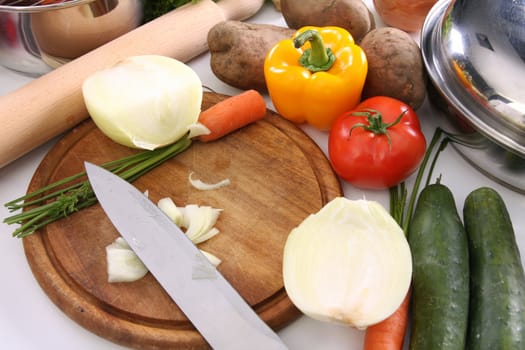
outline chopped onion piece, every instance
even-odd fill
[[[189,239],[196,245],[205,241],[218,234],[219,230],[214,226],[222,209],[218,209],[207,206],[200,206],[193,204],[188,205],[184,207],[177,207],[171,198],[166,197],[159,200],[158,206],[177,226],[186,228],[186,233]],[[119,237],[116,241],[106,247],[108,282],[130,282],[135,281],[143,277],[149,271],[123,238]],[[217,266],[222,261],[215,256],[207,252],[203,252],[213,265]]]
[[[198,235],[193,239],[192,240],[194,244],[198,244],[206,241],[218,234],[220,232],[217,228],[213,227],[212,228],[205,232],[199,235]]]
[[[206,183],[198,179],[193,179],[193,172],[190,172],[189,177],[189,181],[193,187],[194,187],[200,190],[211,190],[226,186],[230,184],[232,182],[228,179],[224,179],[216,183],[210,184],[212,183]]]
[[[181,226],[181,225],[183,221],[183,216],[182,212],[176,205],[171,198],[167,197],[160,199],[157,204],[158,207],[174,222],[177,226]]]
[[[193,124],[189,125],[189,133],[188,138],[192,138],[197,137],[203,135],[207,135],[211,133],[211,131],[203,124],[198,122]]]
[[[201,249],[200,250],[203,254],[210,262],[211,263],[216,267],[222,262],[219,258],[212,254],[208,252]]]
[[[202,238],[208,236],[210,238],[219,232],[209,232],[214,226],[222,210],[213,208],[209,206],[201,206],[190,204],[183,208],[183,218],[181,226],[187,229],[186,233],[193,242],[202,242],[206,239]]]
[[[349,200],[342,197],[338,197],[325,205],[318,213],[310,215],[298,226],[292,230],[285,244],[283,260],[283,276],[285,289],[292,302],[305,314],[315,319],[349,325],[361,329],[384,320],[398,308],[407,293],[411,281],[412,271],[412,260],[409,246],[403,231],[392,217],[379,203],[365,200]]]
[[[140,279],[146,275],[148,271],[146,267],[122,237],[118,237],[115,241],[106,247],[108,282],[131,282]]]

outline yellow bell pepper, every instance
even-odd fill
[[[333,122],[339,115],[352,109],[360,102],[362,90],[364,85],[368,69],[368,64],[365,53],[354,41],[350,33],[344,29],[337,27],[315,27],[307,26],[298,30],[292,38],[283,40],[276,44],[267,54],[264,64],[264,71],[267,88],[273,104],[279,114],[295,123],[302,123],[306,122],[321,130],[329,130]]]

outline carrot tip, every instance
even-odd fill
[[[215,140],[224,136],[245,126],[263,118],[266,114],[266,103],[263,96],[257,90],[247,90],[239,94],[229,97],[202,112],[199,117],[199,122],[206,126],[210,130],[209,134],[199,136],[199,140],[205,142]]]

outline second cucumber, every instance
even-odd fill
[[[453,195],[447,187],[441,184],[432,184],[423,189],[419,197],[412,221],[408,231],[408,240],[411,248],[413,259],[413,295],[411,312],[412,322],[412,327],[410,339],[410,350],[454,349],[463,350],[465,345],[467,329],[469,301],[469,273],[468,244],[465,230],[457,211]]]
[[[483,187],[472,191],[465,200],[464,211],[464,218],[465,226],[468,236],[471,265],[471,289],[469,322],[467,349],[484,350],[506,350],[525,349],[525,276],[511,220],[505,205],[501,197],[494,189]]]

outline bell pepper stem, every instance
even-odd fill
[[[299,60],[300,64],[307,69],[313,72],[330,70],[335,61],[335,56],[330,48],[325,48],[322,38],[318,31],[310,29],[303,32],[294,39],[294,46],[298,48],[302,47],[307,41],[310,42],[311,48],[304,51]]]

